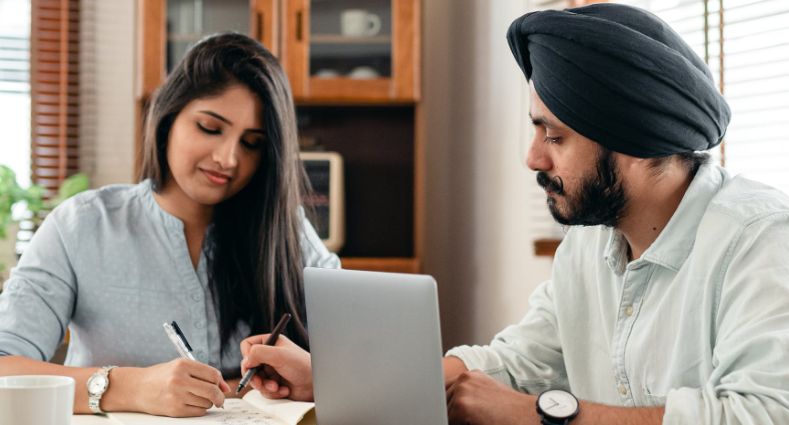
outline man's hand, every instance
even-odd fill
[[[313,401],[314,397],[310,354],[291,341],[283,335],[278,336],[275,346],[263,345],[269,335],[256,335],[241,341],[241,351],[244,358],[241,363],[242,375],[249,369],[260,365],[264,365],[250,381],[251,386],[260,391],[266,398],[277,399],[288,397],[298,401]]]
[[[495,424],[499,425],[512,424],[522,425],[527,424],[540,424],[540,418],[536,411],[536,397],[520,393],[490,377],[486,374],[478,370],[462,372],[457,378],[448,383],[447,396],[447,405],[449,424]]]
[[[443,358],[443,366],[445,382],[445,389],[449,389],[449,388],[456,380],[459,375],[464,372],[468,371],[468,370],[464,363],[460,358],[452,356],[448,356]]]

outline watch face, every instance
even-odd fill
[[[88,393],[96,395],[100,393],[105,389],[106,383],[106,378],[101,375],[95,375],[89,380],[88,385]]]
[[[576,398],[571,394],[562,390],[548,390],[540,395],[537,402],[542,412],[554,418],[561,419],[569,418],[577,412],[579,404]]]

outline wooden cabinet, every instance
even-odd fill
[[[327,102],[358,102],[415,101],[419,99],[419,23],[418,2],[411,0],[344,0],[340,1],[314,0],[285,0],[283,4],[283,46],[281,58],[289,76],[296,101]]]
[[[245,33],[257,39],[279,57],[289,77],[296,103],[348,104],[361,103],[412,103],[420,100],[420,0],[139,0],[141,82],[139,97],[146,98],[159,85],[167,71],[182,57],[188,46],[208,34],[230,30]]]
[[[300,135],[317,149],[337,151],[345,161],[346,243],[340,253],[344,268],[418,273],[421,267],[424,167],[421,128],[421,0],[138,0],[138,68],[137,72],[138,130],[141,126],[144,108],[154,90],[160,85],[169,69],[182,57],[190,45],[206,35],[229,30],[245,33],[260,41],[279,58],[290,80],[298,115]]]

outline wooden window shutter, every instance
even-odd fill
[[[78,172],[79,98],[79,0],[31,0],[31,55],[30,59],[31,75],[31,181],[45,189],[44,198],[48,199],[56,194],[60,183],[67,177]]]

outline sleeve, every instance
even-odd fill
[[[750,424],[784,424],[789,423],[789,329],[789,244],[789,216],[766,225],[756,224],[744,228],[729,248],[730,258],[729,265],[723,268],[718,289],[719,299],[715,320],[716,334],[713,352],[713,372],[701,389],[682,388],[670,391],[667,398],[663,424],[710,424],[719,425]]]
[[[35,234],[20,260],[18,266],[13,269],[0,297],[0,356],[15,355],[43,361],[49,361],[64,338],[76,301],[76,279],[53,212],[47,218]]]
[[[312,225],[305,215],[303,207],[299,207],[299,216],[302,222],[301,244],[304,261],[303,260],[304,267],[329,268],[338,269],[342,267],[339,257],[335,254],[330,252],[323,243]]]
[[[554,306],[551,280],[541,284],[529,298],[531,308],[519,324],[508,327],[498,334],[488,346],[460,346],[449,351],[446,355],[460,358],[469,370],[481,370],[499,381],[520,391],[532,394],[539,393],[549,388],[570,389],[566,374]]]

